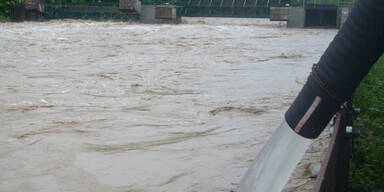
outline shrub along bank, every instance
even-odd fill
[[[25,0],[0,0],[0,22],[3,21],[10,21],[10,9],[11,5],[13,5],[17,3],[21,3]]]
[[[15,0],[1,0],[0,3],[0,21],[5,21],[9,20],[10,14],[10,6],[15,3]]]
[[[362,131],[362,135],[354,141],[354,150],[351,156],[350,165],[349,191],[354,192],[384,192],[384,54],[370,71],[361,83],[355,92],[353,99],[353,102],[355,106],[361,109],[361,113],[354,122],[354,127]]]

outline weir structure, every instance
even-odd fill
[[[268,18],[270,7],[275,6],[279,7],[284,6],[289,6],[289,0],[140,0],[142,1],[136,0],[48,0],[46,4],[45,17],[52,19],[62,19],[69,18],[73,19],[114,20],[119,20],[123,21],[130,20],[137,20],[141,11],[141,4],[145,7],[145,14],[151,6],[158,6],[162,7],[167,6],[174,6],[178,17],[184,16],[195,17],[233,17],[256,18]]]
[[[26,9],[25,14],[30,16],[32,20],[41,20],[42,16],[48,19],[80,19],[103,20],[132,21],[140,21],[146,23],[180,23],[180,17],[227,17],[250,18],[269,18],[273,21],[288,21],[288,27],[326,27],[339,28],[345,20],[356,0],[44,0],[24,0],[24,5]]]
[[[294,28],[314,27],[331,28],[340,28],[345,21],[349,14],[352,8],[356,2],[355,0],[305,0],[301,3],[292,3],[290,7],[270,7],[270,17],[271,21],[288,21],[287,27]]]

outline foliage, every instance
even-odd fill
[[[0,15],[0,22],[6,22],[10,21],[10,18],[2,15]]]
[[[355,92],[353,99],[354,104],[361,109],[361,113],[355,121],[354,124],[356,128],[362,131],[362,136],[354,141],[354,150],[351,157],[350,166],[349,191],[354,192],[384,192],[384,57],[383,55],[370,71],[368,75],[364,79]]]
[[[4,19],[10,16],[10,5],[14,4],[14,1],[12,0],[4,0],[0,1],[0,16],[3,20]]]
[[[0,21],[8,21],[10,16],[10,9],[11,5],[13,5],[17,3],[21,3],[25,0],[0,0]]]

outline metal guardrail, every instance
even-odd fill
[[[358,1],[356,0],[291,0],[290,2],[291,6],[298,7],[304,7],[302,6],[311,7],[351,7]]]
[[[57,1],[59,0],[47,1],[45,12],[45,17],[52,19],[87,19],[101,21],[105,20],[126,21],[136,21],[139,19],[139,15],[136,13],[126,13],[119,9],[119,0],[115,0],[93,1],[89,0],[85,1],[69,1],[63,0]]]
[[[261,18],[265,18],[269,17],[269,1],[264,4],[260,4],[257,0],[221,0],[201,1],[197,2],[199,3],[195,3],[191,0],[185,5],[185,16],[206,16],[210,17],[214,16],[219,17],[240,17]]]
[[[358,0],[141,0],[141,4],[162,5],[177,5],[177,14],[180,16],[203,17],[231,17],[254,18],[269,18],[270,14],[270,7],[302,6],[311,7],[332,7],[336,8],[339,6],[351,6]],[[67,18],[78,19],[109,20],[133,21],[138,20],[139,16],[137,15],[128,15],[119,9],[119,0],[48,0],[45,12],[45,17],[53,19],[63,19]]]
[[[336,8],[342,6],[352,6],[358,0],[141,0],[142,4],[162,5],[167,4],[174,5],[178,6],[178,15],[182,16],[213,17],[233,17],[256,18],[268,18],[270,14],[270,7],[287,7],[292,6],[296,7],[300,6],[301,7],[305,6],[309,8],[325,7]]]
[[[180,16],[201,17],[232,17],[255,18],[269,18],[269,11],[271,6],[287,6],[286,2],[290,0],[142,0],[142,4],[152,4],[161,5],[168,4],[175,5],[179,7],[178,12]]]
[[[352,121],[355,117],[356,113],[352,107],[352,106],[349,102],[344,104],[342,109],[338,111],[334,120],[334,128],[331,141],[329,145],[328,150],[324,159],[322,163],[320,173],[317,178],[313,192],[347,192],[348,180],[348,176],[349,158],[352,147],[352,138],[354,137],[354,133],[352,129]]]

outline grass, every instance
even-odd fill
[[[354,141],[354,150],[351,157],[350,166],[349,191],[354,192],[384,192],[384,54],[373,67],[368,74],[363,80],[355,92],[353,100],[355,106],[361,109],[361,113],[354,122],[354,127],[362,131],[362,135]]]
[[[7,22],[11,21],[10,18],[2,15],[0,15],[0,22]]]

